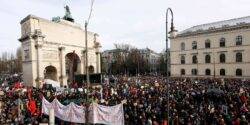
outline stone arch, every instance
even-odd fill
[[[45,66],[44,75],[44,79],[50,79],[56,81],[58,81],[57,71],[56,67],[55,67],[51,65],[50,65],[46,67]]]
[[[80,68],[80,64],[81,62],[80,58],[77,53],[76,54],[74,50],[73,52],[70,52],[65,55],[65,67],[67,79],[68,82],[73,83],[75,79],[74,78],[74,77],[76,74],[80,74],[80,71],[78,69]]]

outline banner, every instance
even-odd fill
[[[54,99],[51,103],[49,102],[43,97],[42,104],[42,113],[49,115],[49,111],[52,107],[54,109],[54,113],[55,117],[56,117],[62,120],[70,122],[79,123],[85,123],[85,108],[83,106],[79,106],[73,103],[68,104],[70,105],[65,106],[62,104],[56,99]]]
[[[48,102],[43,96],[42,103],[42,113],[48,115],[49,115],[49,110],[54,107],[53,106],[50,102]]]
[[[54,99],[51,103],[49,102],[43,97],[42,102],[42,113],[48,115],[49,115],[49,110],[53,108],[54,110],[54,116],[62,120],[70,122],[79,123],[84,123],[86,122],[85,115],[86,108],[83,106],[79,106],[72,102],[68,105],[66,106],[62,104],[56,99]],[[124,125],[124,120],[123,103],[113,106],[107,106],[99,105],[95,103],[93,103],[89,106],[88,110],[89,110],[88,118],[90,123],[97,124],[97,123],[101,124],[116,125]]]
[[[93,114],[93,116],[92,123],[95,124],[100,124],[117,125],[124,125],[124,119],[123,104],[121,104],[113,106],[106,106],[95,104],[93,104],[93,112],[89,114]]]
[[[66,121],[70,121],[69,117],[70,119],[71,110],[70,105],[65,106],[62,104],[56,99],[54,99],[52,103],[54,110],[55,116],[60,119]]]
[[[71,116],[69,116],[71,122],[80,123],[85,123],[86,119],[85,121],[85,107],[76,105],[75,103],[70,103]]]

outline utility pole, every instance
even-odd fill
[[[87,21],[85,21],[85,64],[86,68],[85,66],[86,75],[87,85],[86,100],[86,115],[85,113],[86,124],[88,125],[89,123],[88,114],[89,116],[89,105],[90,105],[88,101],[89,101],[88,97],[89,93],[90,80],[89,78],[88,63],[88,32],[87,34],[88,30],[88,26],[91,16],[93,9],[94,0],[91,0],[91,6],[89,16]]]
[[[214,78],[215,80],[216,72],[215,69],[216,71],[215,66],[215,55],[213,51],[213,61],[214,73]]]

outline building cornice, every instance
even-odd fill
[[[238,64],[242,65],[246,64],[250,64],[250,62],[228,62],[222,63],[218,62],[214,63],[207,63],[203,62],[205,63],[187,63],[183,64],[179,63],[172,63],[169,65],[176,65],[187,66],[187,65],[191,66],[189,65],[198,66],[196,65],[200,66],[203,65],[201,66],[205,65],[207,66],[212,65],[210,66],[217,65],[233,65]]]
[[[169,39],[184,38],[182,37],[197,36],[199,35],[208,34],[222,32],[237,30],[241,29],[245,29],[250,28],[250,23],[242,23],[244,24],[240,24],[232,26],[226,26],[218,28],[211,28],[207,30],[199,30],[191,32],[190,30],[190,32],[186,32],[181,34],[177,34],[176,37],[171,38]]]
[[[211,51],[219,49],[235,48],[239,49],[237,48],[241,47],[249,47],[250,45],[250,44],[246,44],[244,45],[235,45],[222,47],[218,47],[204,48],[193,49],[179,50],[174,50],[170,51],[170,53],[174,53],[172,52],[179,53],[194,52],[200,51],[198,52],[206,50],[208,51],[212,50]]]

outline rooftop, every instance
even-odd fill
[[[226,20],[215,22],[204,24],[199,25],[195,26],[192,27],[182,31],[178,33],[178,35],[185,34],[185,33],[189,33],[199,31],[203,31],[213,29],[221,28],[225,27],[229,27],[238,25],[242,24],[246,24],[250,23],[250,16],[248,16],[244,17],[237,18]]]

